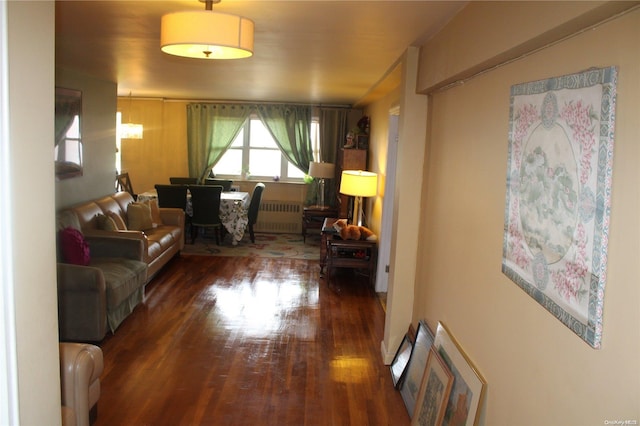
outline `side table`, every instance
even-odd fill
[[[320,258],[321,274],[325,265],[327,269],[326,277],[328,286],[331,286],[332,276],[336,268],[342,268],[361,269],[366,270],[369,278],[370,285],[373,287],[375,283],[375,276],[377,261],[377,241],[355,240],[342,240],[333,230],[333,223],[338,219],[332,218],[328,218],[324,221],[322,232],[321,259]]]
[[[306,236],[308,231],[314,229],[319,231],[322,229],[323,223],[326,218],[337,217],[337,209],[330,207],[323,207],[314,205],[303,208],[302,227],[302,231],[303,241],[306,241]]]

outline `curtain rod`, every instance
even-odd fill
[[[201,103],[220,104],[218,103],[239,104],[246,104],[279,105],[285,104],[290,105],[309,106],[321,108],[355,109],[360,109],[358,108],[354,108],[353,105],[335,104],[317,104],[309,103],[287,102],[261,101],[214,100],[208,99],[209,100],[168,98],[144,97],[140,97],[121,95],[117,97],[138,100],[160,100],[167,103],[174,102]]]

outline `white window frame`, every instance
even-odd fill
[[[274,179],[274,176],[268,176],[256,175],[252,173],[249,166],[250,154],[252,150],[254,151],[263,149],[270,151],[277,149],[280,152],[279,148],[274,148],[252,147],[251,142],[250,128],[252,119],[262,122],[257,114],[252,113],[243,125],[239,135],[242,134],[242,147],[232,147],[236,141],[235,139],[227,150],[242,150],[242,160],[241,174],[227,174],[215,172],[216,166],[212,167],[216,177],[239,179]],[[304,176],[294,177],[289,176],[288,168],[290,163],[284,155],[280,153],[281,156],[279,180],[287,182],[304,182]],[[314,161],[319,157],[319,127],[317,117],[312,117],[312,127],[311,136]]]

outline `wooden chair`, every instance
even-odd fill
[[[116,176],[116,191],[124,191],[130,193],[135,200],[137,198],[137,194],[134,193],[130,179],[128,173],[121,173]]]
[[[248,225],[250,236],[251,242],[255,244],[254,225],[256,224],[263,191],[264,191],[265,185],[262,183],[257,183],[254,189],[251,197],[250,204],[248,210]]]
[[[216,243],[220,246],[220,237],[222,233],[222,223],[220,217],[220,212],[221,194],[224,187],[217,185],[190,185],[189,190],[191,193],[191,198],[193,213],[191,220],[191,228],[192,244],[194,243],[200,227],[205,228],[213,228],[215,233]]]
[[[198,178],[184,177],[170,177],[169,179],[171,184],[176,185],[193,185],[198,184]]]
[[[218,179],[207,178],[204,182],[205,185],[218,185],[223,186],[223,191],[227,192],[231,191],[231,187],[233,183],[233,181],[232,180],[228,180]]]

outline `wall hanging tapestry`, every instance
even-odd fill
[[[588,70],[575,74],[511,86],[506,203],[502,271],[528,294],[595,349],[600,347],[602,332],[602,314],[606,273],[614,131],[617,67]]]

